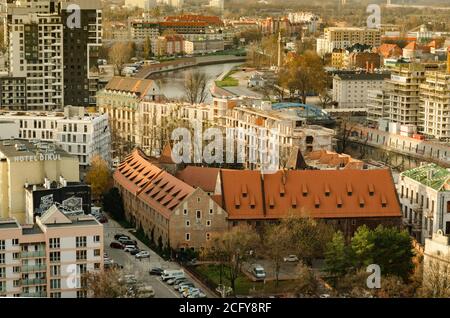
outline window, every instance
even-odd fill
[[[100,269],[100,263],[94,263],[94,269],[96,270]]]
[[[6,275],[6,269],[7,268],[3,267],[1,268],[0,269],[0,278],[4,278]]]
[[[13,273],[19,273],[21,270],[19,266],[15,266],[14,268],[13,266]]]
[[[13,260],[16,260],[20,258],[20,253],[13,253]]]
[[[0,250],[5,250],[5,240],[0,240]]]
[[[50,289],[59,289],[61,285],[61,280],[59,279],[51,279],[50,282]]]
[[[198,210],[196,212],[196,219],[201,219],[201,212],[202,211]]]
[[[190,227],[190,222],[188,219],[186,222],[186,227]]]
[[[100,249],[95,249],[94,252],[94,256],[100,256]]]
[[[197,197],[197,202],[200,202],[201,201],[200,197]]]
[[[61,270],[59,265],[54,265],[50,266],[50,275],[53,276],[60,276],[60,274]]]
[[[19,287],[21,285],[21,281],[19,280],[14,280],[13,283],[13,287]]]
[[[97,235],[95,236],[94,237],[94,242],[96,243],[100,242],[100,237],[101,236]]]
[[[213,209],[209,209],[209,214],[213,215],[211,214],[213,214]]]
[[[19,239],[13,239],[12,242],[13,247],[14,246],[18,246],[19,244]]]
[[[50,252],[50,262],[59,262],[60,260],[60,252]]]
[[[87,292],[85,291],[77,291],[77,298],[86,298],[87,296]]]
[[[82,236],[80,237],[76,237],[76,247],[86,247],[86,236]]]
[[[56,249],[60,248],[60,238],[50,238],[49,242],[50,248],[51,249]]]
[[[211,237],[210,238],[210,234],[208,231],[206,234],[206,240],[209,241]]]
[[[5,254],[3,253],[1,254],[0,255],[0,264],[4,264],[5,262]]]
[[[87,258],[87,254],[86,250],[77,250],[76,253],[76,260],[86,260]]]
[[[207,226],[211,226],[211,220],[207,220],[206,225]]]
[[[188,215],[188,210],[186,209],[183,210],[183,215]]]
[[[51,293],[50,294],[50,298],[61,298],[61,292],[53,292]]]
[[[186,233],[185,235],[185,239],[186,241],[190,241],[190,233]]]

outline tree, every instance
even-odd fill
[[[91,164],[87,172],[86,177],[86,182],[91,185],[92,194],[95,199],[99,199],[108,189],[111,185],[111,174],[107,163],[100,155],[96,155],[91,159]]]
[[[109,60],[115,67],[119,75],[122,75],[122,71],[124,64],[130,61],[134,54],[134,46],[132,42],[118,42],[114,44],[109,50],[108,55]]]
[[[117,269],[112,269],[108,270],[94,272],[86,272],[82,278],[85,283],[84,289],[87,293],[89,297],[96,298],[120,298],[127,297],[128,293],[128,289],[126,283],[122,278],[122,271]]]
[[[219,254],[221,258],[218,260],[223,262],[226,267],[232,290],[236,295],[236,288],[235,284],[238,277],[241,272],[242,265],[250,256],[250,251],[254,249],[258,245],[259,237],[255,230],[250,225],[238,225],[227,232],[213,238],[210,242],[208,249],[208,255],[214,259]]]
[[[450,257],[440,257],[437,255],[428,256],[424,264],[423,273],[423,278],[422,287],[420,291],[420,295],[424,297],[443,298],[450,298]]]
[[[334,276],[341,276],[345,275],[348,271],[351,264],[349,257],[349,253],[348,248],[346,245],[344,235],[339,231],[333,235],[333,239],[327,245],[325,253],[325,271]]]
[[[206,74],[198,71],[193,71],[188,73],[185,80],[184,89],[186,98],[189,103],[194,104],[199,103],[203,103],[207,96],[208,92],[207,90],[208,78]]]
[[[285,87],[291,91],[294,89],[299,93],[301,102],[306,104],[308,94],[314,92],[318,94],[322,93],[326,87],[326,74],[324,70],[322,59],[313,51],[307,51],[301,55],[297,55],[290,59],[285,63],[284,70],[280,74],[285,77],[281,82],[284,83]]]
[[[281,265],[283,262],[283,258],[287,256],[292,247],[291,241],[292,233],[289,233],[288,229],[285,225],[285,223],[281,223],[277,224],[270,224],[266,226],[263,232],[263,240],[261,253],[272,261],[274,267],[276,283],[276,286],[278,286],[279,280],[279,274]]]
[[[150,58],[152,52],[151,45],[151,41],[149,37],[150,36],[146,36],[143,46],[143,54],[144,59],[146,59]]]
[[[400,231],[394,227],[390,228],[379,226],[374,230],[371,230],[365,225],[358,228],[354,236],[351,241],[351,245],[353,266],[356,268],[362,268],[372,264],[376,264],[380,266],[382,275],[396,275],[406,280],[411,274],[414,268],[412,260],[414,255],[412,243],[412,239],[406,231]]]
[[[319,281],[315,273],[307,266],[300,262],[295,269],[297,282],[295,288],[295,292],[300,295],[316,295],[319,289]]]
[[[125,218],[125,213],[124,209],[123,202],[120,192],[117,187],[112,187],[103,197],[103,209],[111,214],[114,219],[119,220],[124,220]]]

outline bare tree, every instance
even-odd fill
[[[207,75],[198,71],[194,71],[187,74],[185,81],[184,88],[186,99],[190,104],[203,103],[206,98],[208,93],[207,89],[208,79]]]
[[[423,279],[421,292],[422,296],[428,297],[439,298],[450,298],[450,256],[445,258],[441,258],[433,255],[434,256],[426,256],[426,259],[424,263],[423,274]]]
[[[109,62],[113,64],[117,70],[118,75],[122,75],[122,71],[124,64],[129,62],[133,56],[134,52],[134,47],[132,42],[118,42],[113,45],[110,49],[108,53]]]
[[[85,285],[84,289],[87,293],[88,297],[97,298],[120,298],[127,297],[128,289],[126,283],[122,278],[123,274],[121,270],[117,269],[112,269],[96,272],[88,272],[84,274],[83,278]]]

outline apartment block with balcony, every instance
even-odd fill
[[[423,66],[419,64],[408,64],[398,66],[392,69],[391,78],[387,80],[385,84],[387,94],[389,95],[387,112],[387,119],[392,122],[398,123],[402,125],[418,125],[419,121],[420,95],[420,86],[423,82],[425,78],[425,70]]]
[[[87,271],[103,270],[103,227],[93,216],[68,216],[58,210],[57,206],[53,206],[40,217],[36,217],[35,224],[26,226],[21,224],[14,218],[0,219],[0,296],[15,297],[40,297],[65,298],[86,297],[82,284],[82,275]]]
[[[450,234],[450,171],[435,164],[427,164],[401,173],[398,180],[397,189],[400,199],[403,217],[403,223],[410,233],[419,243],[424,244],[426,238],[432,238],[433,234],[440,230],[446,234]]]
[[[425,81],[420,86],[421,97],[420,110],[420,121],[419,128],[423,134],[443,141],[450,141],[450,73],[438,72],[426,72],[425,77]]]

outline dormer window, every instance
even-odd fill
[[[255,208],[256,204],[255,205],[255,200],[254,196],[251,196],[250,201],[250,208],[253,209]]]
[[[282,183],[280,186],[280,196],[283,197],[284,197],[285,193],[285,187]]]
[[[275,204],[274,205],[274,200],[272,196],[270,196],[269,199],[269,206],[272,210],[273,209]]]
[[[297,203],[296,198],[294,195],[291,200],[292,209],[293,207],[294,209],[297,208]]]
[[[352,196],[352,192],[353,192],[351,184],[347,184],[347,192],[348,196]]]
[[[314,201],[315,207],[315,208],[319,208],[320,206],[320,201],[318,197],[316,195],[315,199],[315,203]]]
[[[306,197],[308,193],[308,189],[306,185],[303,185],[302,190],[303,197]]]
[[[242,195],[243,197],[247,197],[248,192],[247,185],[244,184],[242,187]]]
[[[372,196],[374,195],[374,185],[373,184],[369,184],[369,195]]]
[[[325,196],[328,197],[330,196],[330,189],[328,185],[326,185],[325,188]]]

